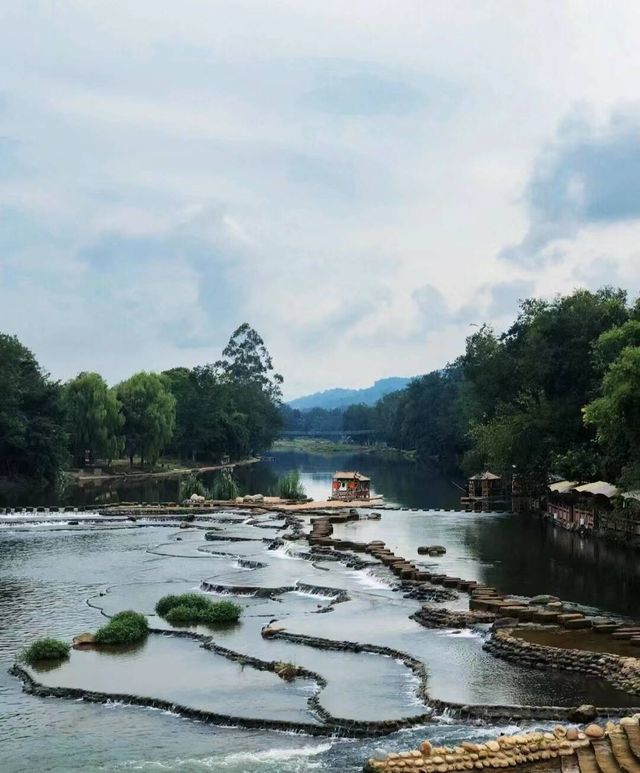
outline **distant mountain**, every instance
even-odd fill
[[[319,408],[330,409],[345,408],[352,404],[361,403],[368,405],[373,405],[381,398],[388,394],[405,388],[412,379],[403,377],[391,377],[377,380],[371,387],[360,389],[335,388],[297,398],[288,402],[289,407],[303,411]]]

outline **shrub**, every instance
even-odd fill
[[[211,494],[213,499],[220,500],[231,500],[236,498],[239,494],[239,489],[236,482],[230,473],[226,472],[221,472],[216,478],[213,484]]]
[[[100,644],[130,644],[137,643],[145,639],[148,634],[148,624],[146,616],[128,609],[113,616],[109,622],[98,630],[95,635],[95,641]]]
[[[237,622],[243,609],[238,605],[228,600],[223,600],[214,602],[205,596],[194,593],[188,593],[177,596],[171,595],[161,598],[156,605],[156,612],[173,625],[205,623],[203,624],[213,624]]]
[[[22,654],[22,658],[26,663],[31,664],[46,660],[51,661],[63,659],[69,657],[70,645],[62,641],[51,638],[44,638],[34,641]]]
[[[191,473],[181,480],[179,488],[179,501],[187,500],[194,494],[200,495],[206,498],[211,498],[211,494],[199,476],[194,473]]]
[[[301,499],[305,497],[304,489],[300,481],[298,470],[293,470],[288,473],[278,481],[278,495],[283,499]]]

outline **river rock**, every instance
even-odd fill
[[[95,638],[93,634],[89,632],[85,632],[73,638],[72,643],[73,649],[80,649],[89,648],[93,646],[95,642]]]
[[[597,714],[595,706],[588,704],[584,704],[572,710],[569,716],[569,719],[574,722],[581,723],[586,723],[592,721],[596,718]]]
[[[430,756],[433,748],[431,742],[425,739],[420,745],[420,750],[423,756]]]
[[[589,724],[585,729],[585,733],[587,737],[592,738],[600,738],[604,736],[604,729],[600,726],[596,724]]]

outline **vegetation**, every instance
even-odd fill
[[[159,600],[155,607],[157,614],[164,618],[173,625],[234,623],[238,621],[242,611],[240,606],[228,600],[213,601],[205,596],[195,593],[188,593],[180,595],[171,595],[165,596]]]
[[[485,325],[467,339],[465,353],[444,369],[413,380],[406,389],[386,396],[369,410],[369,423],[390,446],[414,450],[420,459],[431,459],[446,467],[462,466],[471,473],[487,467],[507,475],[516,472],[531,493],[545,485],[551,472],[582,481],[597,478],[621,482],[625,487],[640,487],[640,305],[629,306],[624,291],[607,288],[594,292],[583,290],[549,301],[530,299],[521,302],[518,318],[501,336]]]
[[[124,644],[134,644],[142,641],[148,636],[148,623],[146,617],[142,614],[131,610],[127,610],[114,615],[107,624],[100,628],[95,635],[95,642],[99,644],[113,645]]]
[[[44,661],[55,661],[64,659],[69,656],[70,646],[68,643],[51,638],[42,638],[33,642],[21,655],[21,659],[25,662],[31,665]]]
[[[304,489],[300,481],[299,471],[293,469],[278,480],[278,496],[283,499],[295,500],[302,499],[305,497]]]
[[[123,443],[121,432],[125,421],[121,411],[121,406],[115,390],[109,388],[100,374],[83,372],[66,384],[63,393],[63,401],[72,456],[78,466],[84,466],[87,451],[91,463],[97,457],[106,458],[109,462],[122,451]]]
[[[60,385],[52,380],[43,372],[31,352],[14,337],[0,334],[0,444],[0,475],[12,477],[22,476],[36,479],[45,483],[54,483],[67,457],[67,443]]]
[[[125,434],[124,443],[132,467],[134,455],[138,454],[143,465],[145,457],[153,463],[168,444],[173,434],[175,423],[175,399],[168,388],[165,379],[156,373],[139,372],[117,386],[117,394],[122,406]]]
[[[194,494],[207,498],[211,498],[211,494],[199,476],[195,473],[190,473],[180,481],[179,490],[179,501],[181,502],[188,499]]]
[[[239,487],[230,472],[222,471],[216,477],[213,484],[211,494],[212,498],[218,500],[231,500],[236,498],[239,494]]]
[[[124,449],[132,466],[135,458],[153,465],[163,451],[188,462],[236,459],[263,451],[271,445],[281,426],[280,406],[282,377],[275,373],[270,356],[261,337],[246,322],[233,333],[218,362],[192,368],[174,368],[162,374],[139,372],[111,389],[99,374],[82,372],[64,386],[51,380],[41,369],[31,352],[14,337],[0,335],[0,476],[34,479],[45,484],[55,483],[70,460],[81,466],[99,460],[110,464]],[[233,482],[225,481],[226,490],[231,490]]]

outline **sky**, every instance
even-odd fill
[[[95,370],[113,384],[137,371],[214,362],[234,329],[246,320],[259,331],[285,380],[285,398],[335,386],[364,387],[380,377],[426,373],[457,357],[474,325],[486,322],[504,330],[517,312],[519,299],[611,284],[626,288],[634,300],[640,290],[640,7],[636,2],[583,0],[349,0],[0,0],[0,331],[17,335],[55,379],[69,379],[82,370]]]

